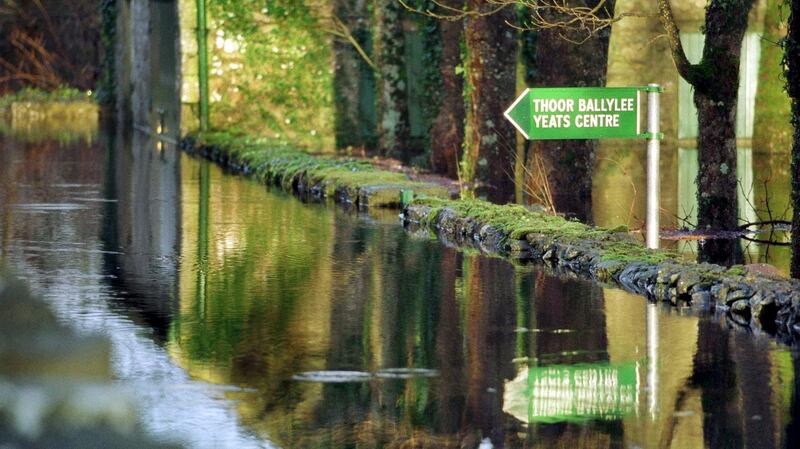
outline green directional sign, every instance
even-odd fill
[[[553,140],[619,138],[637,138],[648,137],[640,132],[640,92],[643,88],[633,87],[590,88],[527,88],[505,113],[506,118],[529,140]]]

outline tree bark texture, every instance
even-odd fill
[[[363,98],[374,95],[370,90],[374,89],[374,75],[371,68],[358,53],[353,44],[344,39],[338,38],[333,41],[334,75],[333,86],[335,114],[334,124],[335,140],[337,148],[354,147],[372,147],[375,143],[375,124],[374,111],[365,110]],[[341,20],[353,37],[365,51],[369,51],[371,42],[370,23],[370,15],[367,8],[369,0],[335,0],[333,7],[334,15]]]
[[[439,33],[441,40],[441,58],[439,62],[439,67],[441,82],[441,91],[440,104],[430,132],[431,164],[433,171],[447,176],[454,179],[458,177],[458,165],[461,158],[464,135],[464,128],[465,110],[463,93],[464,86],[462,74],[456,74],[456,67],[461,64],[461,43],[463,39],[464,29],[462,21],[442,21],[439,25]],[[442,4],[449,7],[460,9],[464,5],[464,0],[442,0]]]
[[[472,444],[462,444],[462,447],[477,447],[481,439],[488,438],[498,447],[502,447],[508,436],[504,422],[503,395],[506,382],[516,375],[514,366],[510,361],[514,358],[515,338],[514,329],[516,322],[514,279],[515,274],[511,266],[496,259],[486,258],[472,258],[468,261],[470,270],[464,281],[470,285],[464,308],[465,319],[469,324],[466,329],[466,395],[462,426],[469,431],[479,430],[480,438]]]
[[[476,193],[495,203],[506,203],[514,200],[513,159],[515,152],[515,129],[503,116],[505,109],[513,102],[515,94],[517,43],[516,31],[507,24],[514,23],[515,15],[513,8],[506,7],[493,14],[469,16],[467,20],[465,34],[468,56],[469,98],[469,109],[466,138],[475,169]],[[488,12],[496,9],[496,5],[483,0],[469,0],[467,6],[470,11]]]
[[[377,34],[376,49],[378,69],[380,74],[379,83],[379,127],[378,131],[380,148],[386,155],[404,160],[404,152],[410,149],[410,130],[408,106],[408,86],[406,77],[405,52],[405,41],[403,25],[403,20],[405,9],[397,0],[377,0]]]
[[[719,325],[710,321],[701,321],[698,325],[697,349],[694,359],[694,367],[690,382],[691,386],[701,390],[701,396],[703,415],[703,438],[707,447],[722,448],[740,448],[745,447],[743,439],[742,424],[744,420],[740,406],[740,394],[737,388],[737,382],[735,364],[731,357],[730,330],[720,329]]]
[[[712,80],[695,85],[694,101],[698,111],[698,148],[699,168],[697,180],[698,190],[698,229],[736,229],[738,219],[737,198],[738,181],[737,176],[736,115],[741,47],[749,12],[753,5],[753,0],[722,1],[715,0],[708,5],[706,13],[706,35],[701,68]]]
[[[534,42],[534,59],[536,66],[533,72],[534,87],[576,87],[605,85],[608,63],[608,49],[612,28],[606,28],[588,36],[586,31],[563,30],[554,28],[540,30]],[[558,141],[534,141],[528,159],[529,170],[537,170],[532,158],[538,158],[544,170],[556,211],[583,221],[591,221],[592,201],[592,177],[597,140],[562,140]],[[600,0],[566,0],[568,7],[596,7]],[[605,18],[613,17],[615,1],[606,1],[605,5],[596,14]],[[554,21],[566,18],[553,15],[549,20]]]
[[[792,247],[791,276],[795,278],[800,278],[800,0],[789,0],[790,8],[790,13],[788,21],[788,30],[784,45],[784,62],[786,82],[786,88],[791,101],[792,123],[794,129],[791,156],[791,178],[792,190],[791,194],[793,208],[791,242]]]

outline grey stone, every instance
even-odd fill
[[[750,316],[750,308],[749,301],[742,299],[733,302],[730,306],[730,312],[741,315],[745,315]]]

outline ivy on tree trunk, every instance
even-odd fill
[[[701,61],[697,64],[690,64],[681,45],[678,29],[673,16],[669,0],[659,0],[659,10],[670,44],[674,61],[679,73],[694,89],[694,100],[698,110],[699,131],[698,136],[699,171],[697,179],[698,191],[698,227],[704,229],[731,230],[737,227],[736,135],[735,130],[740,58],[742,41],[754,0],[711,0],[706,8],[705,23],[705,42]]]
[[[377,36],[376,49],[379,74],[379,118],[378,122],[379,130],[379,145],[386,155],[406,160],[405,152],[410,150],[410,129],[408,107],[408,89],[405,60],[405,41],[403,25],[405,9],[397,0],[377,0]]]
[[[334,76],[333,90],[335,113],[334,133],[337,148],[354,147],[374,147],[374,107],[368,107],[375,94],[371,92],[374,88],[374,75],[372,69],[351,42],[340,38],[333,41]],[[369,51],[371,39],[370,26],[371,22],[368,7],[369,0],[334,0],[333,12],[364,51]]]
[[[791,242],[792,247],[791,276],[795,278],[800,278],[800,0],[786,0],[790,7],[790,13],[788,21],[788,31],[784,43],[784,63],[786,82],[786,89],[791,101],[792,124],[794,128],[791,156],[791,166],[792,202],[793,208]]]
[[[464,84],[463,76],[455,70],[461,65],[461,44],[463,40],[464,29],[462,21],[442,21],[439,25],[439,34],[441,41],[441,58],[439,62],[439,70],[441,82],[440,104],[430,132],[431,164],[433,171],[455,179],[458,175],[458,166],[461,156],[464,137],[464,126],[465,111],[463,95]],[[439,2],[446,7],[457,9],[462,9],[464,5],[464,0],[443,0]]]
[[[659,0],[659,12],[669,41],[676,67],[679,73],[694,89],[694,101],[698,111],[698,136],[697,140],[699,169],[697,177],[698,229],[711,230],[736,230],[738,217],[737,196],[738,181],[737,174],[736,117],[740,59],[742,41],[754,0],[712,0],[707,4],[704,27],[705,41],[701,62],[697,64],[690,64],[682,47],[679,32],[668,0]],[[741,248],[735,240],[712,240],[700,247],[700,260],[727,264],[739,262],[741,258]]]
[[[478,184],[477,193],[495,203],[506,203],[514,200],[513,159],[515,152],[515,130],[502,114],[515,97],[517,39],[516,31],[508,25],[515,22],[514,8],[506,7],[491,14],[487,14],[497,9],[497,5],[484,0],[468,0],[468,9],[479,13],[468,16],[465,33],[468,57],[469,107],[466,138],[474,167],[475,180]]]

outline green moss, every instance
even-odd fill
[[[398,189],[397,197],[399,202],[399,189],[435,190],[434,185],[410,180],[405,174],[377,169],[365,161],[312,155],[285,144],[266,139],[260,139],[229,131],[227,132],[209,132],[194,134],[197,144],[211,148],[219,153],[227,159],[250,167],[252,174],[262,182],[279,185],[286,190],[291,189],[294,182],[302,177],[308,185],[319,184],[325,187],[326,194],[330,196],[338,189],[346,189],[352,191],[371,186],[392,186]]]
[[[670,260],[674,260],[677,256],[669,251],[649,249],[636,242],[624,241],[615,241],[602,244],[602,260],[607,261],[617,261],[626,263],[641,262],[656,264]]]
[[[35,88],[26,88],[14,93],[0,97],[0,110],[8,109],[13,103],[24,102],[63,102],[88,101],[92,100],[91,94],[73,88],[63,87],[52,91],[47,91]]]
[[[637,242],[620,236],[624,228],[609,229],[591,226],[575,221],[568,220],[561,217],[531,211],[520,205],[498,205],[479,200],[447,200],[429,197],[414,198],[411,204],[432,207],[431,211],[423,224],[429,225],[435,221],[438,214],[445,208],[452,210],[462,217],[469,217],[479,222],[488,224],[502,231],[507,239],[520,240],[531,234],[548,236],[562,243],[586,243],[597,246],[601,253],[603,260],[614,260],[628,263],[636,261],[652,263],[658,263],[673,259],[677,256],[671,252],[650,250]]]
[[[747,274],[743,265],[734,265],[732,266],[726,270],[726,274],[728,275],[737,276],[744,276]]]
[[[562,237],[566,239],[599,239],[610,235],[614,232],[601,228],[595,228],[576,221],[571,221],[560,217],[531,211],[520,205],[498,205],[484,201],[474,199],[453,201],[427,197],[415,198],[412,204],[429,206],[433,208],[432,219],[439,210],[446,207],[465,217],[471,217],[483,223],[489,224],[507,234],[510,239],[519,239],[530,233],[545,234]]]

